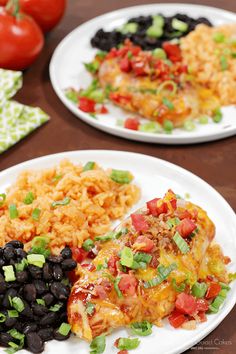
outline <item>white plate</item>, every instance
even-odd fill
[[[191,201],[198,204],[207,210],[209,215],[216,225],[216,239],[222,247],[225,254],[231,258],[232,262],[230,268],[231,272],[236,270],[236,220],[234,212],[220,194],[214,190],[211,186],[196,176],[180,167],[165,161],[145,155],[126,152],[97,150],[90,150],[86,151],[81,151],[67,152],[43,157],[28,161],[15,166],[0,173],[0,193],[2,193],[9,184],[13,182],[18,174],[25,169],[43,169],[53,166],[66,157],[76,164],[80,162],[84,164],[88,161],[96,161],[106,168],[111,167],[118,169],[130,169],[132,165],[132,172],[135,177],[135,182],[142,188],[142,197],[139,203],[133,208],[134,210],[143,205],[146,201],[158,196],[162,196],[168,188],[171,188],[177,193],[184,196],[185,192],[190,193]],[[212,331],[225,317],[233,307],[236,301],[236,282],[234,282],[226,300],[222,308],[218,314],[208,316],[208,321],[199,325],[196,330],[192,331],[182,330],[184,329],[174,330],[165,320],[165,325],[161,328],[153,327],[153,334],[147,337],[141,338],[141,343],[138,349],[132,351],[133,354],[142,354],[145,352],[149,354],[175,354],[180,353],[191,347]],[[52,354],[65,354],[74,353],[89,354],[89,346],[83,341],[76,338],[72,338],[65,342],[49,342],[46,346],[45,353]],[[113,346],[115,339],[123,336],[127,336],[127,331],[123,329],[116,331],[107,337],[106,354],[116,354],[118,349]]]
[[[108,13],[93,19],[85,23],[74,30],[64,38],[55,51],[50,64],[50,76],[53,87],[59,97],[66,107],[78,117],[87,123],[99,129],[124,138],[152,143],[179,144],[186,144],[203,142],[221,139],[236,134],[236,108],[232,106],[223,108],[223,121],[217,124],[212,122],[207,125],[198,124],[196,129],[192,132],[187,132],[176,128],[171,135],[165,134],[143,133],[145,132],[134,131],[117,126],[117,119],[124,119],[133,115],[111,104],[106,105],[109,109],[109,114],[99,115],[97,120],[93,118],[88,114],[80,110],[71,102],[65,97],[64,90],[69,87],[79,88],[83,88],[87,87],[91,80],[91,75],[85,69],[83,63],[91,61],[96,51],[90,44],[90,40],[95,33],[100,28],[104,28],[108,30],[119,27],[131,17],[141,15],[148,15],[161,12],[165,15],[173,15],[179,12],[195,17],[205,16],[215,25],[220,25],[225,23],[236,22],[236,14],[220,9],[197,5],[181,4],[153,4],[127,8]]]

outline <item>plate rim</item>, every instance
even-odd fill
[[[234,210],[223,196],[212,186],[202,178],[190,171],[176,164],[160,158],[145,154],[128,151],[97,149],[99,150],[90,149],[85,150],[77,150],[60,152],[42,156],[21,162],[6,169],[0,172],[0,188],[1,186],[1,177],[5,177],[10,173],[14,173],[14,169],[35,169],[35,167],[27,166],[29,164],[34,164],[46,161],[51,161],[52,166],[58,163],[58,159],[62,159],[66,158],[70,159],[78,156],[78,163],[79,161],[79,155],[91,154],[95,158],[101,154],[112,155],[116,156],[121,155],[129,157],[134,157],[143,159],[147,159],[151,162],[155,162],[171,170],[176,170],[200,184],[204,187],[208,188],[210,192],[214,197],[218,198],[227,210],[227,212],[234,221],[234,227],[236,231],[236,216]],[[165,352],[165,354],[179,354],[192,347],[212,332],[215,328],[219,326],[236,304],[236,297],[231,296],[230,300],[217,316],[217,317],[207,328],[203,328],[200,332],[196,334],[196,338],[187,340],[185,343]],[[236,287],[234,284],[233,292],[236,293]],[[41,167],[44,169],[49,167]],[[20,171],[16,171],[17,175]],[[37,170],[40,167],[36,167]]]
[[[88,114],[80,110],[71,102],[65,97],[63,90],[60,86],[57,78],[56,67],[56,63],[64,46],[66,45],[77,31],[81,31],[85,27],[102,20],[105,21],[117,16],[122,16],[122,13],[133,10],[137,11],[143,8],[166,8],[164,7],[176,8],[182,6],[188,9],[200,9],[204,8],[207,11],[214,11],[222,16],[234,16],[236,21],[236,13],[216,7],[195,4],[175,3],[155,3],[151,4],[131,6],[107,12],[82,23],[66,35],[59,43],[55,49],[51,58],[49,66],[49,74],[51,83],[54,90],[58,97],[66,108],[78,118],[87,124],[99,130],[106,131],[104,132],[130,140],[140,141],[148,143],[173,144],[183,145],[188,144],[193,144],[217,140],[236,135],[236,127],[232,127],[213,132],[204,132],[199,135],[194,134],[194,132],[186,132],[186,136],[176,135],[172,135],[156,133],[145,133],[137,131],[128,130],[118,126],[111,126],[91,118]]]

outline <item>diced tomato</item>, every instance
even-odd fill
[[[109,97],[111,100],[118,104],[126,104],[130,103],[131,99],[131,96],[129,95],[123,95],[116,92],[110,92]]]
[[[129,48],[129,50],[132,54],[133,56],[137,56],[140,52],[141,51],[141,47],[137,46],[133,46]]]
[[[169,322],[174,328],[178,328],[179,327],[186,321],[186,317],[180,312],[176,310],[174,310],[168,318]]]
[[[186,218],[190,218],[190,220],[192,216],[188,210],[183,210],[185,211],[181,211],[178,215],[179,219],[182,220]]]
[[[206,313],[207,309],[208,311],[209,305],[206,299],[203,299],[201,298],[196,300],[197,307],[197,311],[201,311],[199,312],[205,311]]]
[[[89,270],[89,271],[93,271],[97,268],[93,265],[95,264],[89,263],[85,263],[81,265],[83,266],[81,267],[83,267]]]
[[[127,118],[124,123],[124,127],[128,129],[134,130],[138,130],[140,124],[138,119],[136,118]]]
[[[101,299],[105,299],[107,296],[107,294],[105,288],[101,285],[96,285],[94,289],[97,297]]]
[[[106,106],[102,105],[101,110],[100,108],[100,113],[103,114],[107,114],[108,112],[108,108],[107,110]]]
[[[210,284],[206,293],[205,298],[208,299],[214,298],[218,295],[221,290],[221,288],[220,284],[214,282],[210,283]]]
[[[73,271],[69,271],[67,275],[68,275],[70,282],[73,284],[78,280],[79,276],[80,275],[76,275],[76,273],[73,269]]]
[[[79,109],[85,112],[89,113],[93,113],[95,112],[95,108],[96,102],[93,100],[86,97],[80,97],[79,102]]]
[[[147,205],[147,207],[151,215],[156,216],[158,216],[163,213],[167,213],[168,209],[167,204],[164,202],[160,203],[160,205],[159,206],[157,202],[161,199],[160,198],[156,198],[146,203]]]
[[[127,54],[130,49],[129,46],[125,45],[126,46],[123,46],[117,50],[117,56],[122,57],[123,57]]]
[[[227,256],[224,256],[224,264],[226,264],[226,265],[230,263],[231,262],[231,258]]]
[[[200,320],[200,322],[206,322],[207,320],[207,318],[205,312],[200,312],[199,311],[198,316]]]
[[[171,199],[170,202],[173,209],[176,210],[177,206],[177,199]]]
[[[130,58],[125,57],[123,58],[122,58],[119,64],[121,71],[125,72],[127,73],[131,71],[132,67],[131,68],[131,63],[129,59]]]
[[[118,346],[120,338],[119,338],[115,340],[114,345],[114,346],[118,348]]]
[[[143,60],[136,58],[138,59],[134,59],[131,61],[132,69],[137,77],[138,76],[146,75],[145,68],[146,64]]]
[[[185,293],[182,293],[177,296],[177,298],[175,304],[177,310],[182,313],[185,314],[191,315],[195,313],[197,309],[197,305],[196,300],[193,296]]]
[[[178,231],[181,236],[185,238],[186,237],[187,237],[195,230],[197,226],[196,225],[191,219],[187,218],[186,218],[182,220],[181,220],[180,224],[176,227],[176,231]]]
[[[108,268],[112,275],[117,275],[117,262],[119,261],[119,257],[113,256],[109,258],[108,263]]]
[[[158,254],[154,254],[153,253],[152,258],[149,265],[151,265],[149,266],[156,269],[159,263],[159,259],[157,255]]]
[[[83,248],[73,247],[72,250],[72,254],[73,258],[77,263],[81,263],[83,261],[87,258],[88,252],[86,252]]]
[[[136,249],[140,251],[146,252],[150,252],[153,248],[154,246],[154,242],[152,240],[145,236],[138,236],[133,246]]]
[[[117,57],[118,53],[117,55],[117,49],[116,48],[112,48],[108,54],[106,55],[106,59],[112,59],[116,57]]]
[[[149,226],[146,220],[145,219],[144,215],[140,214],[131,214],[132,225],[133,225],[136,231],[147,231],[149,228]]]
[[[138,284],[138,282],[134,275],[124,274],[122,274],[121,277],[120,282],[119,280],[118,286],[120,290],[123,294],[124,295],[128,296],[132,296],[136,293],[136,289]]]
[[[173,62],[177,62],[182,60],[181,51],[179,46],[175,44],[173,44],[169,42],[164,42],[162,46],[166,53],[168,58]]]
[[[95,258],[97,254],[95,254],[92,250],[88,252],[87,258],[92,259],[94,259]]]
[[[126,350],[122,350],[117,353],[118,354],[128,354],[128,351]]]

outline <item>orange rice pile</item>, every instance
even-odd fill
[[[132,183],[128,184],[120,184],[113,181],[109,176],[111,171],[109,170],[105,171],[96,164],[95,169],[83,172],[83,165],[74,165],[70,161],[66,160],[60,163],[57,167],[45,170],[37,171],[25,171],[19,175],[16,182],[8,189],[6,201],[0,209],[0,247],[10,240],[17,239],[22,241],[26,244],[26,248],[30,248],[30,242],[34,236],[41,235],[48,235],[50,238],[50,247],[53,253],[57,254],[66,244],[80,247],[85,239],[104,234],[110,230],[112,221],[122,218],[127,212],[138,200],[140,196],[140,191],[138,187]],[[10,219],[9,207],[12,203],[16,206],[18,213],[18,217]],[[53,202],[62,200],[66,197],[71,198],[68,205],[51,206]],[[35,198],[31,204],[27,205],[23,202],[28,192],[32,192]],[[38,222],[32,218],[32,212],[36,207],[41,211]]]

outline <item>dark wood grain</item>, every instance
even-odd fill
[[[50,83],[48,71],[48,65],[54,50],[63,37],[80,24],[92,18],[105,12],[128,6],[147,3],[156,3],[156,1],[119,0],[70,0],[65,18],[57,28],[47,36],[44,49],[38,61],[28,70],[24,74],[24,85],[22,90],[18,93],[17,98],[22,103],[39,106],[51,115],[51,121],[12,148],[0,156],[0,170],[1,170],[26,160],[53,153],[72,150],[93,149],[124,150],[144,153],[164,159],[186,168],[201,177],[208,182],[222,194],[233,208],[236,209],[236,140],[234,136],[217,142],[185,146],[172,146],[148,144],[130,141],[115,137],[94,129],[74,117],[61,103],[54,92]],[[234,320],[236,315],[236,309],[234,309],[214,332],[210,334],[199,346],[200,347],[187,352],[196,354],[203,351],[212,354],[223,353],[232,354],[236,352],[236,329]],[[215,6],[236,12],[236,0],[193,0],[185,2]],[[218,349],[210,349],[214,347]]]

